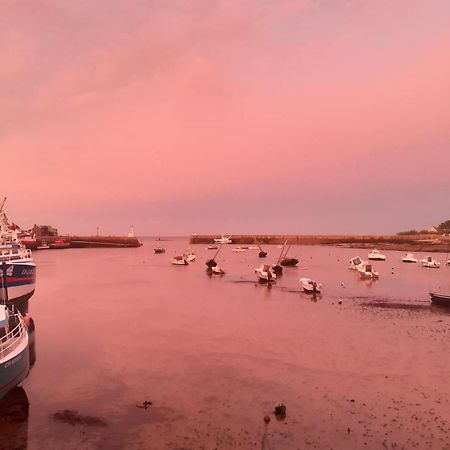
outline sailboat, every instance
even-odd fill
[[[283,267],[280,264],[281,259],[282,259],[285,247],[286,247],[287,241],[286,240],[283,246],[279,257],[276,264],[272,266],[272,269],[275,274],[280,275],[281,275],[283,271]]]
[[[287,258],[287,255],[291,247],[290,245],[284,255],[285,256],[281,259],[280,263],[282,266],[286,266],[293,267],[297,266],[297,265],[299,261],[297,258]]]

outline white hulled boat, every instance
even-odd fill
[[[241,246],[239,246],[232,249],[233,252],[244,252],[248,249]]]
[[[193,252],[189,251],[186,251],[183,255],[187,262],[190,262],[195,261],[196,257],[196,256]]]
[[[368,259],[371,260],[378,260],[382,261],[386,260],[386,256],[382,254],[376,249],[373,249],[368,255]]]
[[[231,244],[232,242],[231,236],[226,236],[222,235],[221,238],[215,238],[214,241],[215,244]]]
[[[372,264],[366,263],[364,263],[357,269],[360,277],[364,279],[374,279],[379,277],[379,274],[373,268]]]
[[[431,256],[427,256],[419,261],[422,267],[431,268],[438,268],[440,267],[440,263],[432,258]]]
[[[276,282],[276,278],[277,278],[276,274],[272,271],[271,266],[269,265],[262,264],[260,267],[254,270],[255,273],[259,279],[259,281],[264,282],[272,283]]]
[[[176,256],[171,260],[171,264],[176,265],[187,265],[189,264],[185,257],[183,256]]]
[[[366,261],[362,261],[360,257],[359,258],[358,256],[351,259],[350,259],[348,268],[354,270],[358,270],[365,262]]]
[[[307,293],[320,293],[322,285],[322,284],[319,283],[311,279],[307,278],[302,278],[298,281],[302,286],[303,290]]]
[[[410,253],[406,253],[402,259],[402,262],[409,263],[417,263],[418,261],[417,257],[416,259],[414,255],[415,254]]]

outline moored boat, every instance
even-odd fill
[[[260,282],[271,283],[275,283],[276,281],[277,275],[273,272],[271,267],[268,265],[262,264],[259,268],[255,269],[254,272],[257,276]]]
[[[215,238],[214,241],[215,244],[231,244],[232,242],[232,240],[230,236],[225,236],[223,235],[219,238]]]
[[[207,248],[211,250],[216,250],[220,247],[218,245],[212,244],[207,247]]]
[[[239,246],[232,249],[233,252],[244,252],[248,249],[241,246]]]
[[[431,256],[427,256],[419,261],[422,267],[429,268],[438,268],[440,267],[440,263],[432,258]]]
[[[349,264],[348,268],[354,270],[358,270],[364,263],[359,256],[352,258],[349,260]]]
[[[176,256],[171,260],[171,264],[176,265],[187,265],[189,264],[185,257],[183,256]]]
[[[307,293],[311,293],[315,294],[316,293],[320,293],[322,285],[322,284],[315,281],[309,278],[302,278],[298,281],[302,286],[303,290]]]
[[[165,249],[161,247],[158,247],[154,248],[154,253],[157,254],[161,254],[165,253]]]
[[[6,305],[0,305],[0,399],[2,397],[20,383],[27,377],[30,368],[29,355],[29,342],[27,328],[23,318],[20,312],[13,309],[9,309]]]
[[[57,239],[49,244],[49,249],[65,249],[70,248],[70,243],[62,239]]]
[[[382,261],[386,260],[386,256],[380,253],[381,252],[376,249],[373,249],[368,255],[368,259],[371,260],[377,260]]]
[[[447,306],[450,307],[450,295],[447,295],[430,292],[431,300],[432,303],[435,304],[443,306]]]
[[[416,259],[414,255],[415,254],[410,253],[406,253],[402,259],[402,262],[407,263],[417,263],[418,261],[417,257]]]
[[[215,267],[211,267],[210,269],[212,273],[212,274],[223,275],[225,274],[225,270],[224,269],[217,266],[213,266]]]
[[[5,198],[0,206],[0,302],[5,303],[9,306],[14,305],[24,314],[28,311],[28,301],[35,291],[36,267],[32,257],[31,250],[25,248],[18,236],[17,228],[10,226],[4,208]],[[6,287],[8,287],[8,298],[5,298]]]
[[[189,251],[186,251],[183,255],[187,262],[190,262],[195,261],[196,257],[196,256],[193,252]]]
[[[379,273],[374,270],[372,264],[364,263],[357,269],[357,270],[359,274],[360,278],[367,279],[375,279],[379,277]]]

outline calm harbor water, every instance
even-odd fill
[[[443,264],[439,270],[401,263],[402,252],[386,251],[387,262],[373,262],[381,277],[375,282],[360,281],[355,272],[346,269],[351,256],[367,256],[368,250],[316,246],[292,247],[289,256],[300,258],[299,268],[284,268],[284,274],[272,289],[257,283],[253,271],[261,262],[275,263],[281,249],[267,245],[268,259],[258,259],[258,251],[232,252],[233,245],[224,246],[217,259],[227,275],[207,277],[205,262],[216,252],[203,245],[190,246],[185,238],[159,242],[144,238],[144,246],[134,249],[77,249],[35,252],[38,273],[36,294],[30,301],[30,311],[35,321],[37,362],[19,393],[29,399],[29,412],[19,425],[0,422],[0,448],[57,449],[294,449],[300,448],[335,449],[388,448],[449,449],[450,389],[448,384],[450,331],[450,311],[430,306],[428,291],[450,292],[450,267],[445,267],[443,254],[434,255]],[[323,284],[323,293],[315,299],[300,291],[299,277],[312,277]],[[171,266],[168,259],[190,247],[197,255],[197,261],[187,266]],[[277,420],[271,412],[278,401],[287,404],[286,420]],[[154,255],[153,246],[164,245],[166,254]],[[272,419],[267,425],[262,419],[267,415]],[[145,401],[153,403],[145,410]]]

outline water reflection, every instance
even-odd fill
[[[28,424],[29,404],[27,395],[23,387],[16,387],[0,400],[0,421],[1,425],[0,438],[0,448],[6,450],[19,450],[26,449],[28,440]]]
[[[28,429],[29,401],[25,389],[21,386],[17,386],[0,399],[0,449],[5,450],[23,450],[27,448],[28,442]],[[29,335],[29,353],[30,371],[36,361],[36,349],[35,326],[34,322],[31,318],[28,331]]]

